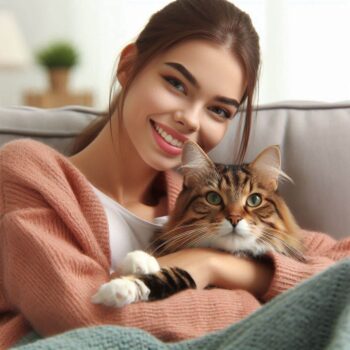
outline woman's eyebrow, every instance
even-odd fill
[[[225,97],[221,96],[216,96],[215,99],[216,101],[231,105],[237,108],[241,107],[240,106],[240,103],[235,99]]]
[[[175,69],[183,75],[194,87],[199,88],[201,88],[200,87],[197,80],[196,79],[187,69],[187,68],[182,65],[182,64],[174,62],[166,62],[165,65],[169,66]]]
[[[173,62],[166,62],[165,65],[169,66],[175,69],[180,73],[195,87],[199,89],[200,87],[199,83],[198,82],[194,76],[190,73],[186,67],[179,63]],[[227,104],[232,105],[238,108],[240,104],[236,99],[220,96],[216,96],[215,99],[216,100],[223,103]]]

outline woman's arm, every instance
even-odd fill
[[[269,287],[273,276],[274,268],[272,262],[268,259],[256,259],[245,257],[239,257],[219,252],[214,260],[214,271],[212,285],[222,288],[229,289],[242,289],[252,293],[255,297],[260,297],[265,294]]]
[[[225,289],[238,289],[245,290],[256,296],[260,296],[265,293],[269,286],[273,275],[273,266],[269,260],[255,260],[251,258],[242,257],[238,257],[228,253],[218,251],[213,249],[197,248],[186,249],[161,257],[157,259],[162,267],[170,267],[175,266],[186,270],[192,277],[195,281],[198,289],[203,289],[210,285]]]

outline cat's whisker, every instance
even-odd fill
[[[189,246],[189,244],[193,244],[194,243],[198,240],[204,237],[209,233],[207,229],[203,228],[200,230],[194,230],[190,232],[187,232],[187,234],[185,237],[181,237],[183,238],[182,241],[183,246]]]
[[[183,235],[186,235],[193,230],[187,230],[191,227],[197,227],[201,228],[204,226],[201,224],[193,224],[189,225],[186,225],[178,226],[174,228],[171,230],[162,232],[157,235],[156,240],[160,240],[164,239],[165,240],[169,240],[180,237]],[[151,244],[149,245],[151,245],[155,242],[151,242]],[[176,232],[178,231],[184,231],[182,232]],[[166,237],[169,236],[171,237]]]
[[[302,251],[291,244],[286,240],[294,241],[294,243],[300,246],[300,242],[298,239],[287,233],[276,229],[270,228],[259,228],[253,226],[251,232],[263,243],[270,248],[271,251],[278,251],[281,253],[289,255],[295,258],[300,261],[304,260]],[[282,247],[282,252],[280,247],[276,246],[276,241],[280,243]]]
[[[270,234],[275,233],[277,235],[282,236],[288,239],[289,240],[294,241],[296,243],[300,243],[300,238],[293,236],[293,235],[283,231],[272,228],[268,228],[270,229],[264,229]]]
[[[254,236],[258,238],[258,240],[262,242],[269,247],[270,250],[276,250],[276,249],[272,242],[267,238],[269,237],[264,236],[264,233],[262,230],[257,228],[258,227],[253,227],[251,230],[251,232]],[[263,235],[261,235],[262,233]]]
[[[193,225],[185,225],[179,226],[158,236],[157,239],[172,239],[175,237],[178,237],[184,235],[186,236],[190,234],[189,233],[200,230],[204,229],[209,230],[207,229],[213,230],[217,229],[220,225],[219,223],[215,223],[207,224],[199,223],[201,224]],[[192,227],[192,230],[186,230],[190,227]],[[183,231],[184,230],[186,231],[178,233],[176,232],[178,231]],[[167,238],[167,236],[171,237]]]
[[[295,247],[276,235],[264,229],[263,234],[263,236],[259,238],[265,242],[270,241],[273,245],[272,240],[274,239],[280,242],[290,255],[300,261],[304,261],[303,252],[299,249]],[[286,234],[287,233],[282,233],[289,238],[291,237]],[[274,244],[275,249],[274,250],[280,251],[279,250]],[[278,230],[274,230],[275,233],[278,233]]]
[[[203,235],[201,235],[194,240],[189,243],[193,244],[195,246],[201,241],[207,238],[213,237],[215,235],[211,232],[207,232]]]
[[[205,224],[205,228],[206,227],[213,225],[219,225],[216,223],[196,223],[198,224],[193,224],[183,225],[177,226],[171,230],[167,231],[164,232],[159,235],[159,237],[165,237],[168,235],[172,235],[178,230],[180,230],[192,228],[202,228]]]
[[[301,243],[299,239],[282,231],[281,231],[274,229],[272,230],[264,230],[263,233],[268,236],[277,240],[291,247],[292,249],[293,245],[286,241],[288,240],[297,245],[300,246],[300,242]],[[295,246],[294,249],[296,249]]]
[[[197,242],[206,237],[212,235],[212,234],[209,229],[209,232],[207,228],[208,227],[202,227],[202,229],[198,230],[194,230],[183,232],[177,235],[170,238],[165,242],[164,242],[156,247],[155,250],[158,251],[166,246],[166,250],[177,250],[192,246],[195,246]],[[218,226],[217,224],[215,225],[211,225],[214,226]]]
[[[256,228],[256,232],[252,232],[258,236],[262,234],[268,235],[279,241],[286,243],[285,240],[292,241],[297,245],[300,245],[300,239],[290,234],[280,230],[272,228],[272,227],[267,228],[263,228],[259,227],[260,228]]]
[[[276,251],[276,247],[273,243],[269,237],[263,236],[259,238],[260,242],[262,242],[267,246],[268,246],[271,251]]]
[[[185,242],[190,238],[193,233],[197,233],[200,234],[202,233],[198,230],[190,230],[192,231],[187,231],[179,233],[173,236],[168,238],[162,243],[158,245],[154,248],[154,252],[160,251],[160,250],[166,246],[167,250],[171,247],[175,247],[177,249],[181,248],[183,246],[183,242]],[[173,249],[175,248],[170,248]]]

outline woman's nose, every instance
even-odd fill
[[[183,132],[190,133],[197,131],[199,128],[199,115],[198,111],[184,111],[180,110],[175,112],[175,121],[183,126]]]

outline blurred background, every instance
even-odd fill
[[[0,0],[0,106],[33,105],[44,107],[65,104],[86,104],[103,110],[107,105],[110,87],[114,69],[119,53],[124,46],[132,41],[145,24],[151,14],[171,1],[164,0]],[[342,101],[350,99],[350,0],[237,0],[232,2],[245,11],[249,13],[261,38],[262,56],[263,64],[257,103],[261,104],[285,100]],[[44,65],[38,64],[36,57],[38,52],[58,41],[69,43],[78,56],[78,61],[65,64],[71,68],[67,88],[61,88],[62,95],[59,99],[50,87],[48,72]]]

